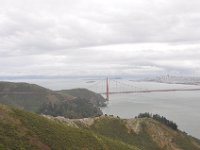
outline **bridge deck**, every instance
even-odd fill
[[[196,88],[192,89],[162,89],[148,90],[134,91],[123,91],[113,92],[109,92],[109,94],[116,94],[125,93],[123,94],[128,93],[144,93],[159,92],[169,92],[184,91],[200,91],[200,88]],[[105,93],[99,93],[102,94],[107,94]]]

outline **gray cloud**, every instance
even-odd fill
[[[200,27],[200,1],[196,0],[190,0],[189,2],[185,0],[144,0],[136,1],[128,0],[124,1],[120,0],[72,0],[41,0],[33,0],[29,1],[23,0],[16,1],[12,0],[0,0],[0,71],[0,75],[77,75],[132,75],[173,73],[190,74],[197,74],[200,64]]]

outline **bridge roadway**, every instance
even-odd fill
[[[124,94],[128,93],[126,94],[131,93],[144,93],[159,92],[169,92],[184,91],[200,91],[200,88],[194,88],[192,89],[160,89],[148,90],[144,90],[136,91],[138,90],[132,91],[125,91],[111,92],[110,90],[109,94],[120,94],[123,93],[121,94],[125,93]],[[102,94],[107,94],[105,93],[99,93]]]

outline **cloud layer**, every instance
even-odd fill
[[[17,0],[0,0],[0,71],[0,76],[11,75],[145,75],[150,74],[157,75],[166,73],[182,75],[199,75],[200,63],[200,8],[200,0],[142,0],[138,1],[128,0],[72,0]]]

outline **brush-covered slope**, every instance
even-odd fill
[[[97,116],[102,114],[101,110],[95,105],[91,102],[93,100],[89,99],[83,99],[78,96],[74,95],[66,94],[68,93],[62,94],[42,87],[34,84],[22,83],[4,82],[0,82],[0,103],[14,106],[30,111],[56,116],[64,116],[70,118],[77,118],[88,117]],[[94,99],[95,103],[97,102]]]
[[[125,119],[122,119],[109,116],[103,116],[95,118],[77,119],[73,120],[65,119],[61,117],[53,118],[49,117],[54,120],[58,120],[72,126],[80,128],[84,128],[88,130],[107,137],[126,143],[126,144],[135,146],[143,150],[200,150],[200,141],[192,137],[181,131],[172,129],[164,124],[150,118]]]
[[[96,133],[92,131],[81,128],[73,127],[61,122],[53,121],[33,113],[18,109],[9,107],[5,105],[0,105],[0,150],[141,150],[133,146],[125,143],[121,141],[110,138]]]
[[[65,90],[57,91],[60,93],[66,95],[64,94],[69,95],[71,95],[75,97],[80,97],[81,99],[85,99],[89,100],[92,104],[98,107],[106,106],[105,105],[106,99],[101,96],[101,95],[96,93],[83,88],[79,88],[75,89]]]
[[[94,118],[78,119],[66,119],[62,117],[51,117],[49,116],[43,117],[33,113],[18,109],[9,107],[5,105],[0,105],[0,149],[5,150],[21,149],[38,150],[83,150],[200,150],[200,141],[178,130],[174,130],[163,124],[150,118],[128,119],[123,119],[107,116],[103,116]]]

